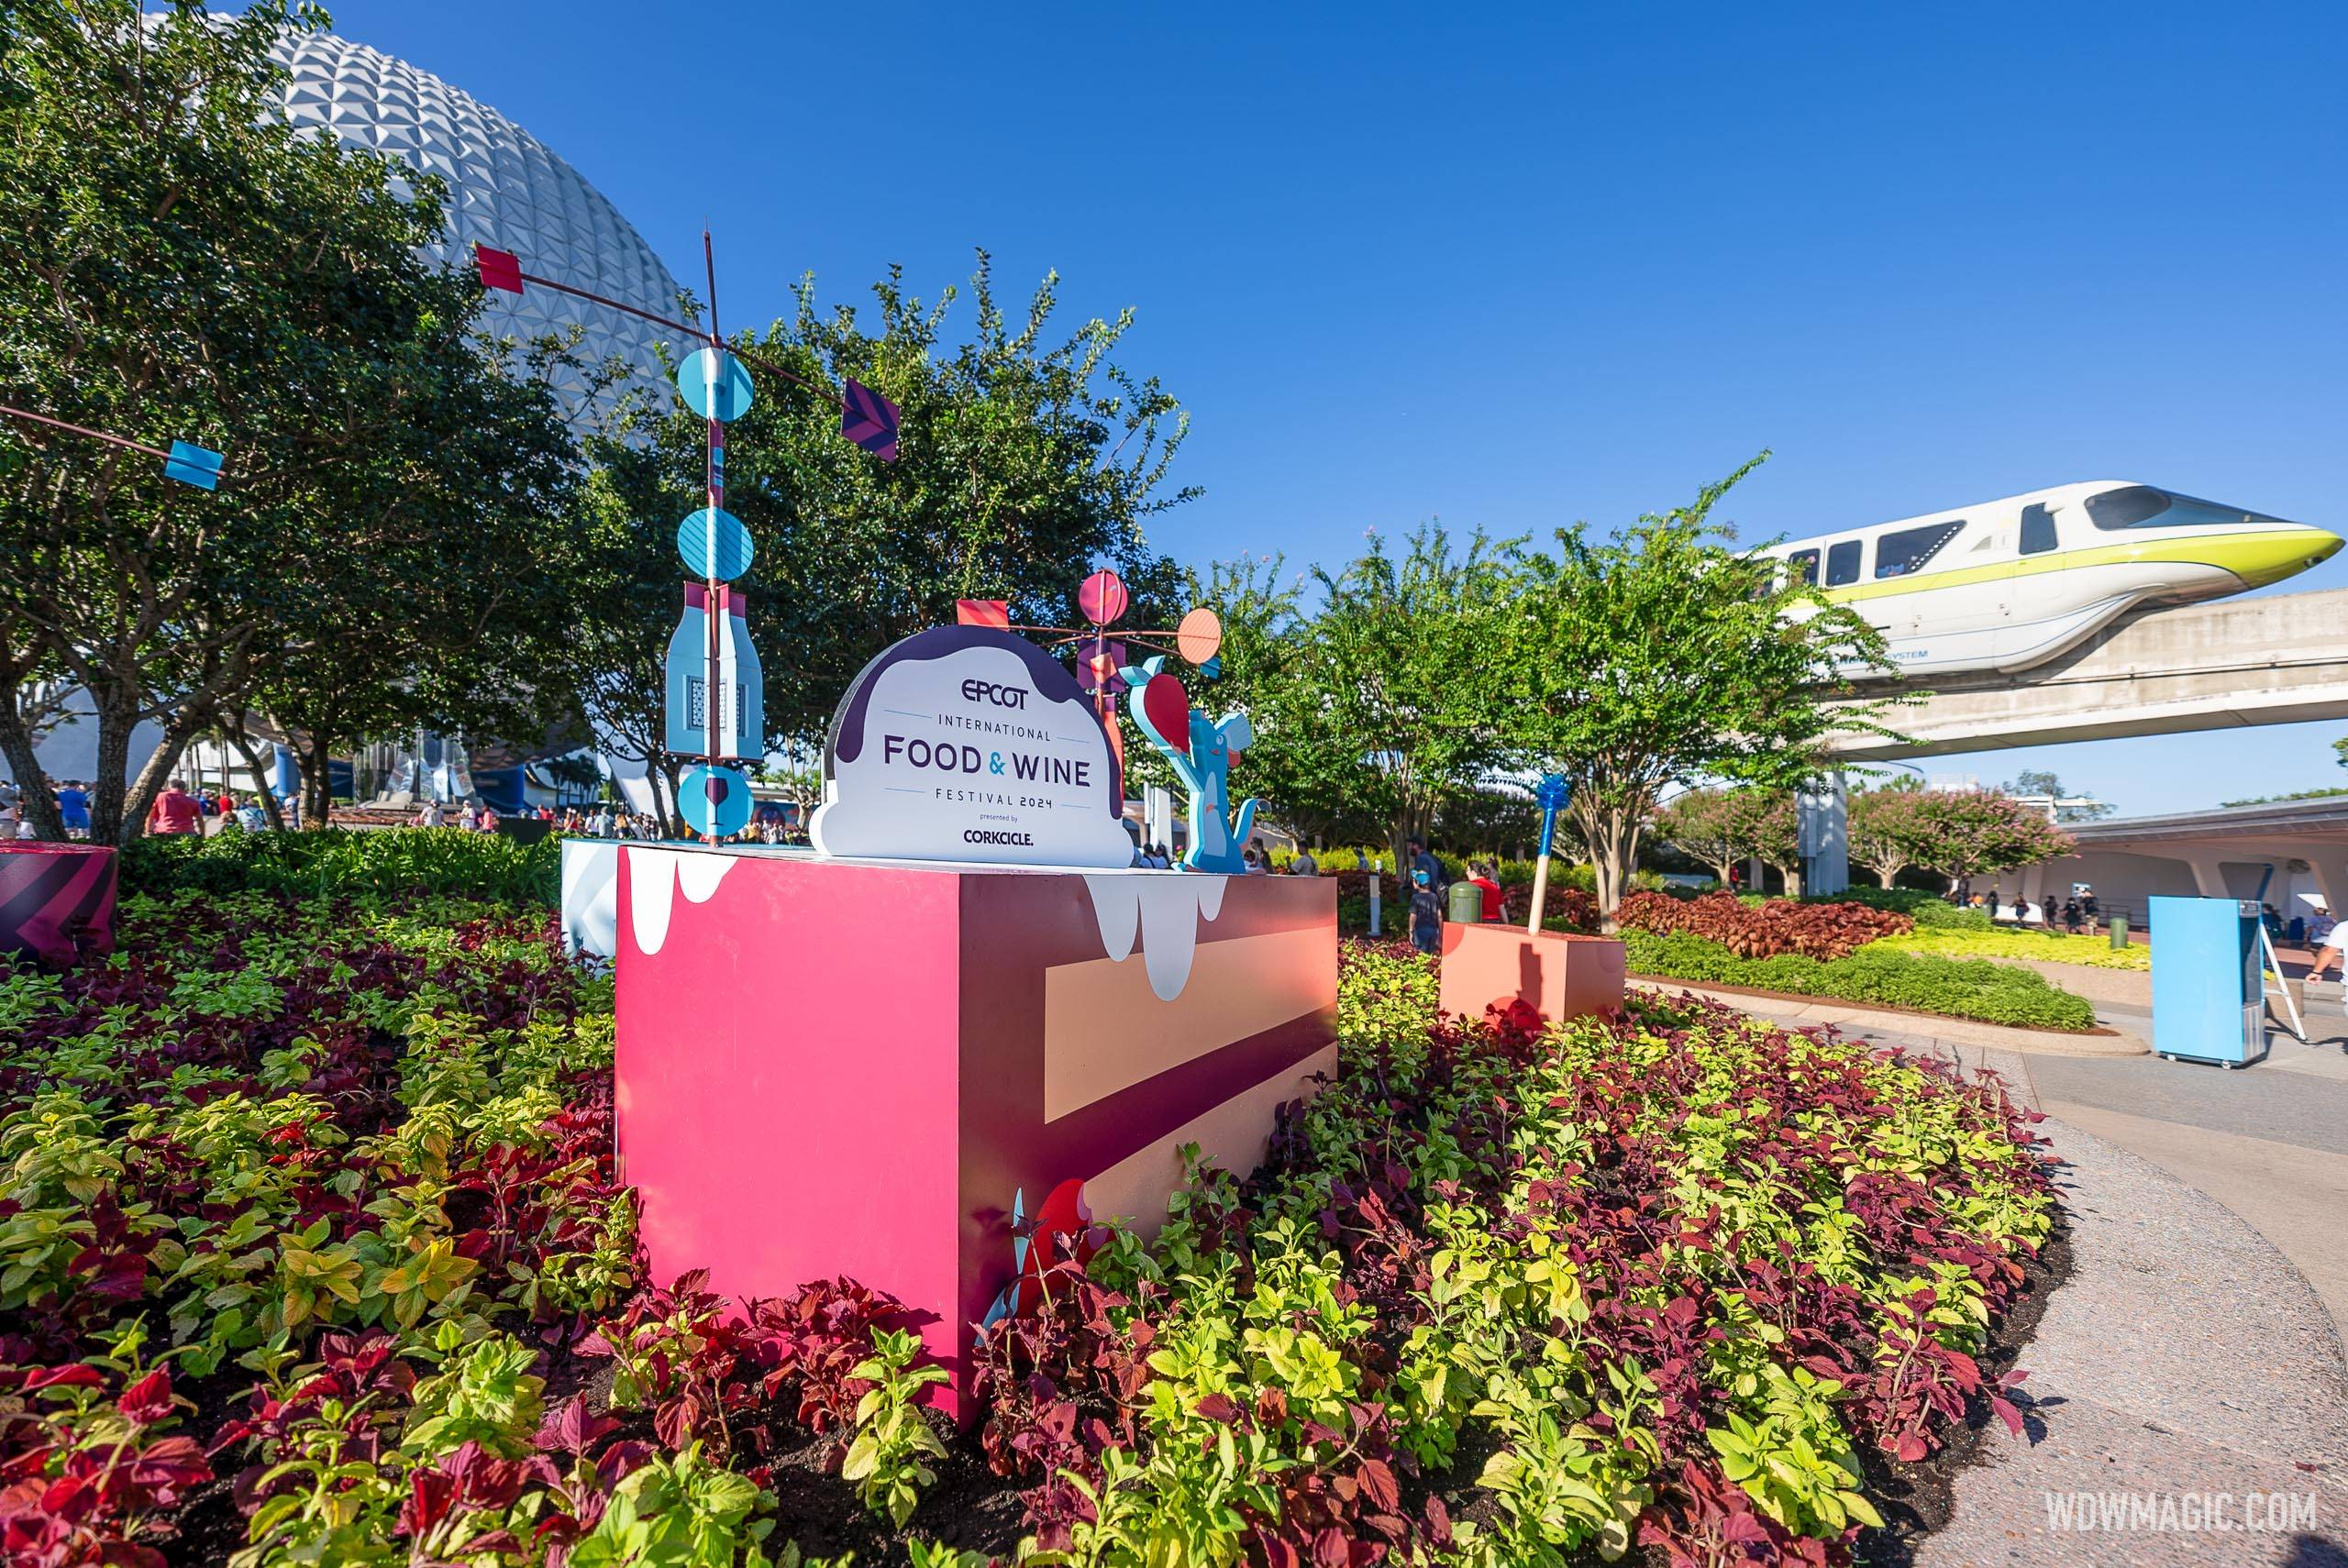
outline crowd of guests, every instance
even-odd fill
[[[1991,896],[1975,891],[1965,901],[1964,907],[1984,911],[1996,920],[2010,919],[2017,924],[2063,930],[2072,934],[2091,933],[2103,915],[2099,900],[2091,891],[2066,899],[2060,906],[2019,896],[2012,906],[1999,906]]]
[[[66,780],[52,786],[52,799],[70,839],[85,840],[90,836],[89,785],[81,781]],[[12,784],[0,787],[0,839],[33,839],[37,832],[30,814],[25,810],[20,790]]]

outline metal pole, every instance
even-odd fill
[[[1369,900],[1369,936],[1376,937],[1381,934],[1382,860],[1373,860],[1368,884]]]
[[[724,502],[723,467],[724,426],[714,415],[725,353],[719,332],[712,238],[706,226],[703,235],[706,280],[709,294],[708,330],[709,356],[705,368],[706,403],[711,414],[707,421],[706,503],[713,513],[722,509]],[[714,575],[705,580],[705,618],[707,622],[707,679],[704,707],[704,762],[714,766],[718,757],[720,739],[721,617],[729,612],[720,597],[721,585]],[[713,549],[704,563],[714,569],[715,553]]]
[[[2291,1032],[2304,1044],[2308,1043],[2303,1019],[2297,1002],[2290,989],[2290,982],[2280,962],[2265,923],[2262,917],[2256,923],[2265,967],[2273,972],[2275,978],[2274,991],[2280,994],[2290,1021]]]

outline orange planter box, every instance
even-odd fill
[[[1626,966],[1623,945],[1616,939],[1544,931],[1536,935],[1513,925],[1447,922],[1443,926],[1440,1005],[1445,1010],[1480,1020],[1490,1006],[1523,999],[1552,1021],[1619,1009],[1623,999]]]

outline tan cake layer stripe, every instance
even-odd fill
[[[1245,1176],[1262,1159],[1277,1105],[1305,1094],[1307,1081],[1314,1073],[1335,1075],[1337,1052],[1333,1044],[1191,1121],[1174,1132],[1146,1146],[1085,1183],[1086,1206],[1094,1220],[1126,1220],[1144,1235],[1154,1237],[1166,1217],[1167,1195],[1180,1184],[1179,1151],[1183,1144],[1195,1143],[1219,1165]]]
[[[1045,1118],[1047,1121],[1200,1057],[1334,1003],[1330,935],[1324,926],[1199,944],[1186,987],[1173,1001],[1161,1001],[1152,991],[1139,951],[1121,962],[1103,958],[1048,967],[1045,975]]]

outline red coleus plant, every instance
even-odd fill
[[[1790,953],[1824,960],[1843,957],[1869,942],[1911,930],[1914,922],[1905,915],[1856,903],[1806,903],[1773,899],[1750,906],[1731,893],[1716,892],[1684,900],[1663,893],[1640,891],[1625,895],[1615,912],[1620,925],[1654,932],[1683,932],[1717,943],[1744,958],[1765,958]]]
[[[872,1354],[874,1329],[903,1326],[907,1314],[895,1299],[847,1280],[815,1281],[788,1298],[735,1304],[707,1290],[707,1271],[692,1271],[668,1287],[641,1291],[619,1319],[604,1324],[575,1345],[578,1355],[613,1359],[615,1404],[650,1408],[657,1438],[672,1450],[701,1440],[714,1458],[763,1456],[789,1439],[791,1422],[816,1433],[842,1434],[854,1426],[856,1405],[871,1385],[853,1371]],[[831,1457],[836,1463],[845,1447],[844,1435]]]
[[[174,1534],[168,1516],[195,1489],[215,1478],[203,1450],[193,1439],[159,1430],[175,1420],[179,1406],[167,1368],[153,1369],[107,1401],[108,1375],[93,1365],[0,1368],[0,1394],[25,1404],[4,1417],[0,1465],[0,1561],[36,1565],[104,1563],[127,1568],[164,1568],[167,1559],[157,1544]]]

